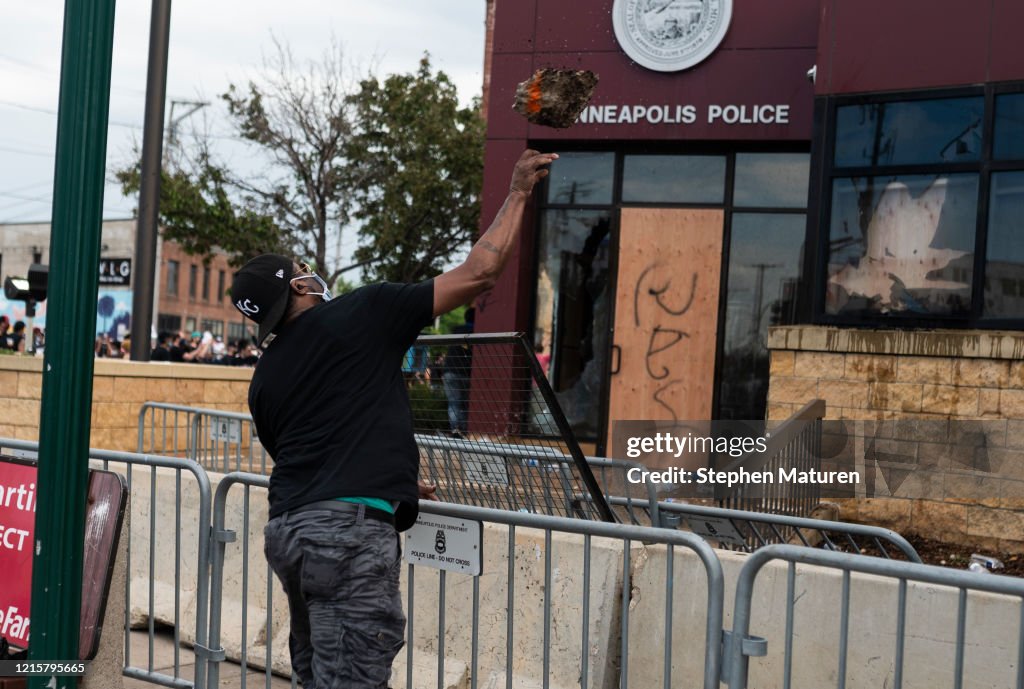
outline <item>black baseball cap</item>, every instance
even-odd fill
[[[291,258],[276,254],[263,254],[249,261],[235,274],[230,292],[233,304],[243,315],[258,324],[257,343],[262,345],[264,341],[279,324],[286,311],[290,287],[290,280],[294,271],[294,264]]]

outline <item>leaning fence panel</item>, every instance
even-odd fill
[[[124,536],[127,553],[125,588],[124,651],[124,675],[168,687],[201,689],[206,686],[205,679],[209,600],[209,531],[212,497],[209,479],[205,471],[193,462],[181,458],[90,449],[89,460],[125,475],[129,493],[128,528]],[[170,626],[174,637],[173,661],[169,667],[157,662],[155,647],[158,628]],[[0,438],[0,447],[37,452],[38,443]],[[140,649],[132,644],[132,629],[145,629],[145,647]],[[192,678],[187,675],[193,666],[196,672]]]
[[[461,439],[434,435],[416,434],[421,460],[419,477],[438,486],[437,496],[443,501],[466,505],[503,509],[555,516],[584,517],[596,513],[589,494],[573,475],[574,459],[553,447]],[[648,480],[629,481],[629,470],[642,470],[644,466],[636,462],[586,456],[586,465],[593,474],[606,501],[616,500],[612,510],[617,522],[646,525],[652,524],[650,510],[643,513],[633,503],[640,499],[656,505],[656,485]],[[653,523],[658,524],[656,506]]]
[[[408,618],[405,648],[396,659],[391,687],[454,686],[636,687],[719,686],[723,585],[721,566],[709,544],[689,533],[441,503],[421,503],[421,522],[440,516],[483,523],[483,573],[478,577],[407,563],[401,580]],[[266,519],[266,476],[236,473],[221,478],[214,500],[214,546],[212,560],[210,644],[232,658],[270,672],[289,674],[287,604],[262,555],[262,527]],[[208,675],[212,687],[219,681],[221,663],[212,659]],[[673,657],[673,649],[685,649],[685,657]],[[674,634],[676,642],[666,643],[665,634]]]
[[[744,469],[750,472],[765,471],[777,474],[779,470],[811,471],[821,469],[821,449],[822,421],[826,409],[824,400],[817,399],[811,401],[779,425],[773,428],[765,451],[750,453],[716,469],[726,472]],[[820,485],[816,483],[787,482],[783,484],[762,484],[741,482],[731,486],[715,485],[715,497],[720,507],[795,516],[809,516],[820,501],[821,495]],[[784,532],[783,537],[787,538],[792,534]]]
[[[726,635],[723,678],[731,689],[762,687],[890,687],[908,689],[943,687],[1024,687],[1024,579],[784,545],[770,545],[750,555],[741,570],[736,589],[732,632]]]
[[[411,350],[404,369],[408,388],[415,434],[436,438],[425,453],[427,462],[438,455],[453,485],[470,477],[466,490],[495,496],[495,501],[504,493],[504,503],[492,502],[490,506],[607,521],[615,519],[577,441],[573,422],[566,416],[540,362],[522,334],[497,334],[421,336]],[[535,466],[504,462],[501,458],[514,456],[520,446],[531,446]],[[491,447],[490,453],[466,453],[457,444],[465,438]],[[570,458],[571,462],[552,464],[543,460],[552,455]],[[593,499],[573,502],[574,495],[589,495]]]
[[[420,452],[421,478],[437,485],[440,499],[463,504],[558,516],[597,517],[599,511],[576,467],[574,458],[561,452],[564,448],[556,445],[527,445],[417,433],[415,437]],[[214,472],[246,471],[268,475],[274,463],[260,444],[250,415],[246,414],[149,402],[141,407],[139,418],[139,451],[151,448],[162,454],[187,457]],[[649,481],[631,482],[626,478],[630,469],[643,467],[639,463],[605,458],[585,457],[585,464],[599,487],[604,501],[616,496],[615,521],[642,525],[650,522],[650,513],[643,518],[633,504],[634,499],[655,500],[655,485]],[[656,507],[653,515],[657,524]]]

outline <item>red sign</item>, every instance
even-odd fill
[[[5,638],[13,645],[24,648],[28,645],[30,621],[29,617],[32,576],[32,554],[36,499],[36,467],[0,460],[0,573],[4,583],[0,588],[0,636]]]

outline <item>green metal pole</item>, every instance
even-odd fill
[[[97,291],[97,273],[100,248],[115,0],[67,0],[65,9],[48,292],[47,343],[44,360],[40,428],[40,441],[29,654],[31,660],[78,660],[84,540]],[[29,689],[77,687],[76,677],[31,677]]]

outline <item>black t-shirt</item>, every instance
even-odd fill
[[[174,362],[184,362],[184,354],[193,351],[191,347],[179,341],[170,347],[169,352],[169,361]]]
[[[364,287],[307,310],[278,334],[257,363],[249,390],[249,405],[260,441],[274,459],[269,495],[271,517],[306,503],[340,497],[374,497],[399,502],[395,526],[402,531],[414,523],[418,509],[418,452],[414,440],[411,411],[401,367],[404,355],[433,315],[433,280],[414,284],[383,283]]]

